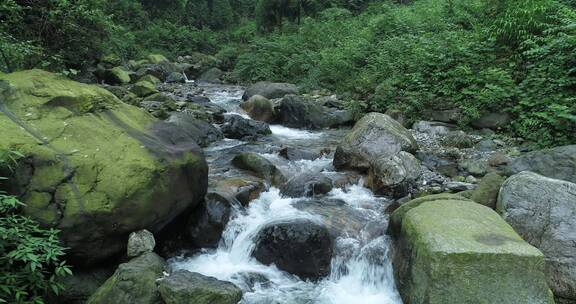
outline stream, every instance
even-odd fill
[[[191,255],[175,257],[169,260],[172,269],[183,269],[234,283],[245,292],[241,303],[250,304],[356,303],[369,304],[383,304],[402,303],[395,286],[391,262],[388,255],[390,241],[385,233],[389,216],[384,211],[392,202],[384,198],[374,196],[371,191],[362,186],[362,180],[353,178],[348,182],[342,182],[326,195],[314,199],[282,196],[277,188],[269,187],[246,207],[236,206],[216,249],[204,249]],[[294,129],[276,125],[270,125],[273,134],[259,138],[254,142],[225,139],[211,145],[204,150],[210,167],[210,181],[246,175],[231,165],[230,161],[236,153],[248,151],[258,153],[273,162],[288,178],[306,172],[322,173],[333,180],[345,180],[347,172],[336,172],[332,165],[333,153],[337,144],[349,130],[345,128],[317,131]],[[251,256],[257,233],[269,223],[295,219],[307,219],[341,229],[341,233],[335,242],[330,275],[318,281],[305,281],[294,275],[284,272],[273,266],[263,265]],[[214,103],[226,109],[229,115],[237,114],[249,118],[239,107],[243,91],[243,87],[220,85],[200,85],[205,95]],[[290,161],[277,154],[282,147],[304,148],[316,151],[327,148],[332,152],[315,160],[302,160]]]

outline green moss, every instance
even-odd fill
[[[158,93],[156,87],[153,83],[146,81],[139,81],[132,87],[131,92],[140,97],[145,97],[154,94]]]
[[[23,211],[30,216],[31,216],[41,224],[45,226],[54,226],[58,221],[60,217],[58,207],[52,204],[51,205],[52,197],[49,193],[32,191],[27,194],[23,199],[23,201],[26,205],[24,206]]]
[[[124,84],[130,83],[131,79],[130,74],[126,71],[120,67],[116,67],[111,69],[111,73],[112,73],[119,83]]]
[[[161,81],[157,78],[151,75],[148,74],[143,76],[138,79],[138,82],[140,82],[144,81],[149,82],[156,85],[157,84],[161,83]]]
[[[408,272],[410,284],[402,291],[406,301],[412,303],[554,303],[544,275],[544,256],[539,250],[525,242],[498,214],[489,208],[470,201],[446,198],[422,202],[405,213],[402,220],[401,236],[408,245],[411,264]]]
[[[495,210],[498,194],[501,186],[504,182],[505,178],[495,173],[489,173],[480,181],[477,188],[472,192],[471,199],[476,202],[491,208]]]
[[[154,64],[162,63],[163,62],[167,62],[169,61],[165,56],[158,54],[151,54],[147,56],[147,60],[151,63]]]

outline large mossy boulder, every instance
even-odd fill
[[[39,70],[30,70],[9,74],[0,74],[0,128],[2,135],[0,149],[17,150],[25,156],[10,181],[13,192],[19,194],[26,205],[24,212],[44,225],[60,229],[65,246],[70,248],[68,258],[74,262],[89,264],[125,252],[128,233],[142,229],[158,232],[181,213],[199,203],[205,195],[207,187],[207,165],[201,150],[194,142],[170,143],[150,130],[159,122],[142,110],[123,103],[107,90],[75,82],[58,75]]]
[[[550,286],[556,296],[576,303],[576,184],[569,182],[545,177],[532,172],[522,172],[507,179],[501,188],[497,208],[504,218],[527,242],[540,249],[544,253],[546,262],[546,272]]]
[[[507,169],[507,173],[511,175],[519,173],[523,171],[531,171],[550,178],[564,180],[576,183],[576,145],[569,145],[531,152],[514,159]]]
[[[255,95],[260,95],[266,98],[270,99],[281,98],[289,94],[299,94],[299,89],[294,84],[284,83],[262,82],[257,82],[248,88],[245,92],[242,97],[243,100],[247,100]]]
[[[240,288],[229,282],[219,280],[215,278],[202,275],[198,273],[194,273],[184,270],[178,270],[167,277],[159,281],[158,287],[162,297],[163,303],[168,304],[237,304],[242,298],[242,292]]]
[[[553,296],[547,284],[544,272],[544,256],[538,249],[525,242],[494,210],[458,196],[442,194],[420,198],[404,204],[392,214],[390,230],[396,240],[395,252],[393,259],[398,288],[405,303],[419,304],[484,303],[517,303],[550,304],[554,303]]]
[[[156,281],[161,278],[166,267],[165,261],[155,253],[149,252],[120,265],[112,276],[88,299],[87,304],[108,304],[112,303],[135,304],[162,304],[159,292],[156,285]]]

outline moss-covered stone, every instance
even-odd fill
[[[160,281],[158,286],[163,300],[166,304],[186,304],[190,303],[199,304],[237,304],[242,298],[242,290],[230,282],[221,281],[211,277],[207,277],[197,273],[189,272],[185,270],[179,270],[168,277]]]
[[[550,304],[554,303],[552,294],[547,286],[544,274],[544,257],[540,251],[527,243],[494,211],[489,208],[457,196],[443,196],[437,195],[422,198],[408,203],[394,212],[393,217],[396,221],[400,221],[401,228],[396,237],[397,244],[394,259],[398,287],[405,302],[414,304],[425,303],[429,304],[472,303],[519,303]]]
[[[123,103],[108,91],[94,86],[77,83],[58,75],[39,70],[29,70],[0,76],[0,111],[1,149],[17,150],[26,156],[11,182],[19,186],[24,202],[29,204],[23,211],[43,223],[62,230],[61,236],[69,250],[69,259],[90,263],[123,251],[129,232],[145,228],[155,233],[180,213],[203,198],[207,187],[207,166],[200,150],[179,150],[164,143],[147,128],[158,121],[138,108]]]
[[[114,274],[88,299],[87,304],[109,304],[113,303],[134,304],[162,304],[159,292],[156,285],[156,280],[161,278],[166,265],[163,259],[154,253],[147,253],[120,265]]]
[[[120,67],[115,67],[111,69],[112,76],[113,74],[118,83],[125,84],[130,83],[131,77],[130,79],[130,75],[128,71],[126,71]]]
[[[169,61],[166,57],[160,54],[149,54],[146,59],[147,59],[149,63],[156,64]]]
[[[504,182],[505,178],[495,173],[490,173],[485,176],[482,179],[479,183],[477,188],[473,191],[470,197],[473,201],[491,208],[495,210],[499,191],[501,186]]]
[[[159,79],[152,75],[144,75],[138,79],[138,82],[140,82],[144,81],[149,82],[156,85],[162,82]]]
[[[158,93],[158,91],[155,84],[147,81],[138,81],[138,82],[134,84],[131,90],[131,92],[138,96],[139,97],[146,97],[150,95]]]

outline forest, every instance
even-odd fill
[[[576,303],[575,207],[576,145],[576,0],[0,0],[0,303],[35,304],[52,303],[89,304],[122,303],[183,304],[192,299],[220,304],[237,303],[327,304],[342,303],[497,303],[530,303],[513,298],[532,299],[536,303],[561,303]],[[418,284],[447,279],[467,283],[467,266],[455,260],[442,263],[454,268],[445,273],[412,272],[431,277],[406,280],[396,253],[411,254],[423,244],[419,229],[428,229],[449,241],[474,235],[479,251],[513,240],[518,247],[505,248],[518,264],[483,257],[490,275],[478,268],[478,287],[499,289],[492,294],[470,287],[470,293],[445,292],[460,302],[427,301],[437,295]],[[343,230],[361,225],[355,221],[370,222],[356,232],[354,258],[337,256]],[[305,244],[289,244],[278,249],[271,236],[283,229],[299,234],[298,226],[306,228]],[[455,216],[454,225],[472,220],[456,237],[431,223]],[[429,215],[422,206],[438,201],[475,204],[458,211],[442,205]],[[331,218],[327,228],[299,215],[302,210]],[[552,197],[545,203],[521,207],[520,195]],[[206,265],[224,265],[216,283],[195,275],[213,272]],[[411,256],[410,267],[433,263],[432,253]],[[275,233],[264,234],[273,219],[287,215],[293,226],[274,225]],[[500,268],[510,273],[502,286],[489,285]],[[388,257],[379,264],[365,257],[375,248]],[[240,240],[253,243],[248,258],[237,252]],[[322,256],[312,262],[300,253],[309,247]],[[178,286],[192,282],[206,289],[181,291]],[[474,234],[479,226],[491,233],[488,241]],[[275,205],[288,200],[295,207],[289,212]],[[555,261],[545,248],[564,250]],[[520,224],[533,221],[542,231],[533,231]],[[558,208],[541,213],[540,207],[558,202]],[[121,281],[129,281],[136,291],[126,292]],[[299,197],[318,200],[301,207]],[[405,248],[404,238],[420,240]],[[298,256],[301,266],[285,260]],[[244,273],[224,273],[246,266]],[[422,225],[408,221],[421,215]],[[364,213],[372,203],[375,215]],[[545,246],[547,237],[559,242]],[[390,226],[376,229],[378,221]],[[283,251],[290,255],[274,261]],[[555,226],[558,233],[544,234]],[[217,86],[201,86],[204,80]],[[478,203],[490,208],[476,210]]]

